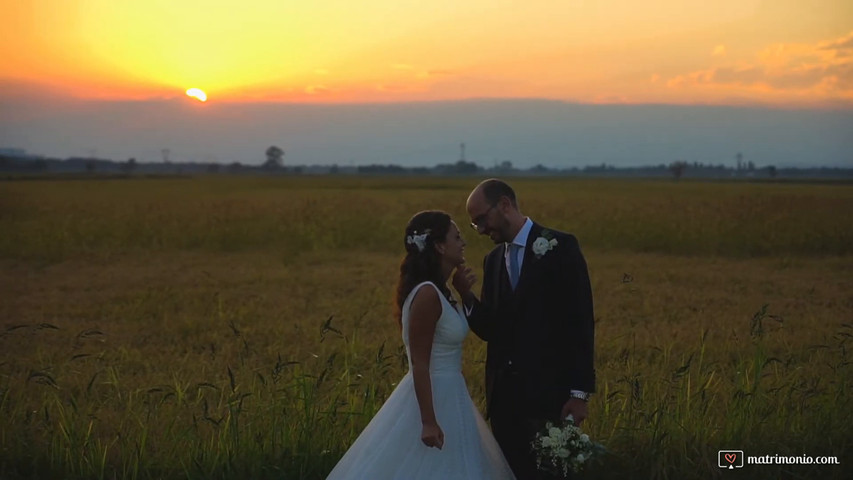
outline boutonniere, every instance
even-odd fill
[[[541,236],[535,239],[532,245],[532,250],[536,257],[538,259],[558,245],[558,241],[553,236],[551,232],[546,229],[543,231]]]

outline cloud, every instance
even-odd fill
[[[445,77],[455,75],[455,72],[448,70],[425,70],[418,73],[417,76],[418,78],[423,79],[438,77]]]
[[[425,80],[434,77],[451,75],[455,73],[449,70],[433,69],[427,69],[419,66],[402,63],[391,65],[391,68],[401,75],[409,76],[410,75],[419,80]]]
[[[374,87],[375,90],[380,92],[397,93],[406,92],[410,92],[414,90],[411,86],[399,84],[391,84],[383,83],[381,84],[376,84]]]
[[[840,38],[828,40],[813,44],[773,44],[757,53],[752,61],[741,63],[718,66],[673,76],[667,80],[666,85],[671,88],[710,87],[778,92],[812,93],[818,95],[843,97],[853,99],[853,32]],[[725,57],[725,46],[719,45],[712,51],[712,57]]]
[[[631,99],[625,95],[615,94],[603,94],[594,96],[591,103],[596,104],[625,104],[630,103]]]
[[[710,69],[708,70],[697,71],[686,74],[679,75],[668,80],[667,82],[667,86],[673,88],[710,83],[713,82],[714,76],[716,72],[716,69]]]
[[[851,32],[845,36],[838,39],[820,44],[819,48],[827,50],[842,51],[848,55],[853,54],[853,32]]]
[[[323,94],[330,93],[332,90],[328,87],[324,85],[310,85],[304,89],[304,92],[310,95]]]

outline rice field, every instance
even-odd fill
[[[438,207],[466,225],[464,201],[479,178],[211,177],[194,178],[0,181],[0,478],[257,479],[322,479],[370,419],[407,368],[399,330],[391,313],[406,220],[418,210]],[[597,389],[584,430],[609,450],[605,458],[588,469],[587,478],[721,478],[736,474],[718,467],[718,450],[743,450],[747,456],[836,457],[839,465],[745,465],[740,473],[751,478],[846,478],[853,456],[851,337],[853,325],[853,184],[541,179],[515,179],[522,211],[541,223],[577,235],[588,261],[595,302]],[[482,408],[485,344],[471,334],[466,343],[464,371],[472,397]],[[464,228],[469,263],[479,269],[491,242]]]

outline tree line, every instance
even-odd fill
[[[31,156],[19,152],[7,153],[0,151],[0,172],[8,174],[52,174],[119,175],[123,176],[140,175],[254,174],[269,175],[431,175],[452,176],[456,175],[535,176],[668,177],[677,180],[684,178],[763,178],[767,179],[796,177],[853,178],[853,168],[822,167],[804,168],[778,168],[772,165],[758,167],[751,162],[744,162],[742,154],[738,154],[734,168],[721,164],[716,165],[678,160],[654,165],[634,167],[619,167],[605,163],[580,167],[549,167],[539,164],[526,168],[515,167],[511,161],[496,162],[492,167],[484,167],[470,161],[462,160],[450,163],[439,163],[431,167],[409,167],[396,164],[341,165],[337,164],[319,165],[285,165],[285,150],[273,144],[265,150],[263,161],[258,164],[203,162],[172,162],[165,155],[162,162],[139,162],[134,157],[123,161],[86,157],[74,157],[60,159]]]

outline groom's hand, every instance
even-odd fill
[[[473,272],[472,269],[464,264],[457,267],[452,278],[452,284],[464,301],[471,292],[473,286],[476,282],[476,276]]]
[[[587,402],[583,400],[575,398],[570,398],[564,405],[561,413],[564,420],[570,413],[573,416],[575,425],[580,426],[587,416],[588,415]]]

